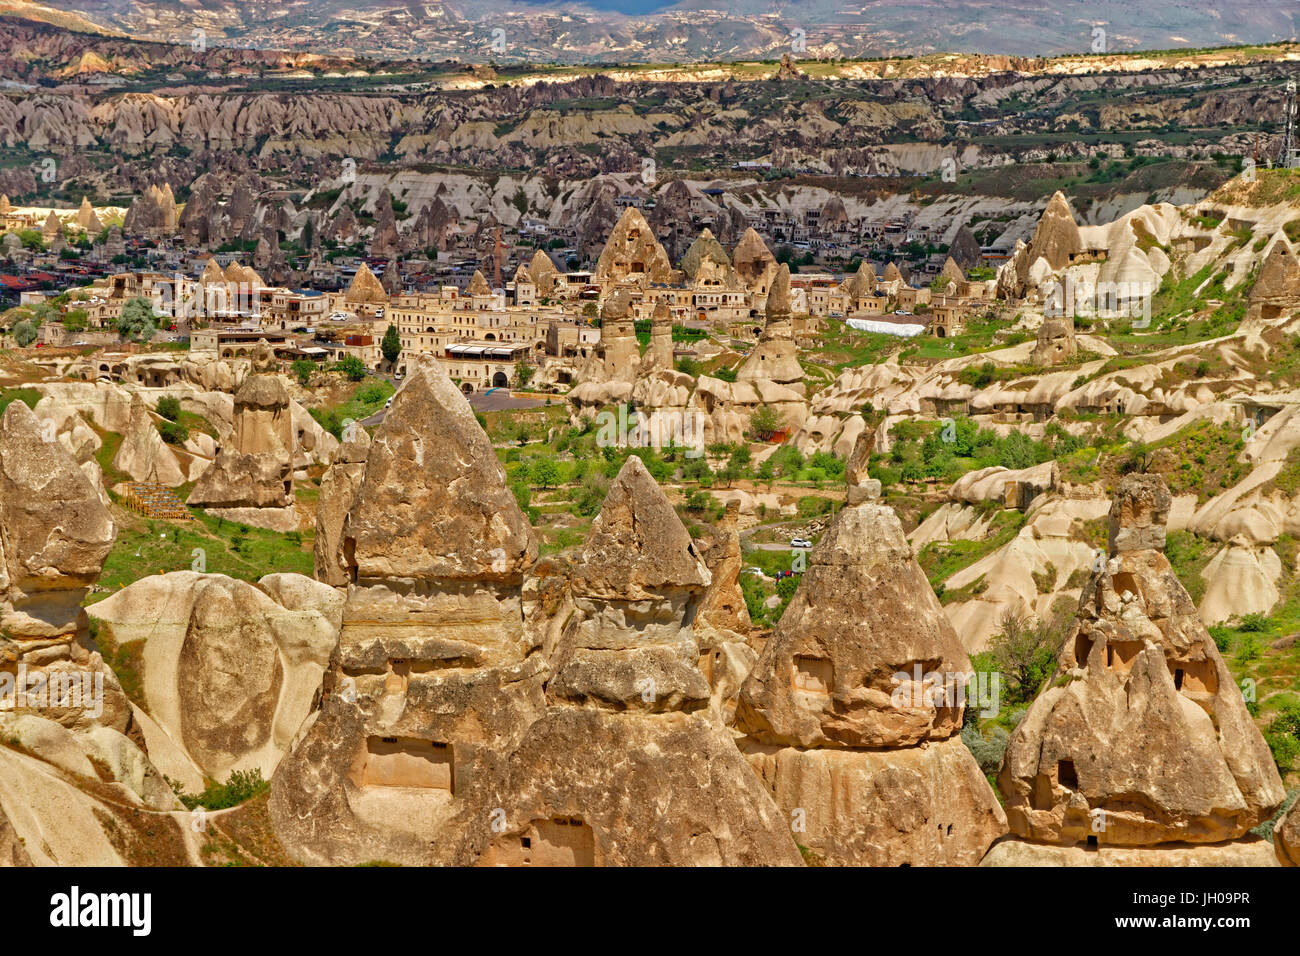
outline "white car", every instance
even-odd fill
[[[328,317],[330,321],[340,322],[341,321],[347,321],[349,318],[349,314],[342,312],[333,312]]]
[[[386,401],[384,406],[385,410],[390,408],[393,401],[393,397],[389,397]]]
[[[790,547],[792,548],[805,549],[812,548],[813,544],[809,539],[796,537],[790,540]]]

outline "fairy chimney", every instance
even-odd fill
[[[784,812],[797,816],[804,827],[798,841],[826,863],[849,865],[974,865],[1005,830],[1005,819],[994,793],[959,735],[971,663],[904,537],[897,515],[885,505],[870,501],[843,507],[812,554],[796,592],[740,693],[735,728],[747,735],[740,746]]]
[[[1001,844],[992,856],[1014,862],[1089,862],[1058,850],[1092,847],[1118,861],[1158,864],[1166,844],[1218,844],[1206,858],[1255,857],[1247,831],[1270,818],[1286,794],[1269,750],[1248,712],[1241,692],[1163,551],[1171,495],[1159,475],[1134,474],[1121,481],[1110,511],[1110,555],[1084,586],[1074,626],[1059,654],[1057,669],[1010,738],[998,782],[1018,845]]]

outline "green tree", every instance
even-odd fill
[[[37,336],[37,330],[31,321],[24,319],[13,326],[11,333],[20,348],[26,348],[34,342]]]
[[[360,357],[350,354],[335,364],[334,369],[344,373],[349,380],[355,382],[361,381],[366,375],[366,368]]]
[[[527,387],[536,370],[524,361],[518,361],[515,367],[514,374],[515,387],[522,389]]]
[[[390,366],[395,363],[402,350],[399,334],[394,324],[389,324],[381,341],[381,352],[385,360]]]
[[[75,333],[85,331],[88,326],[88,313],[83,309],[72,309],[65,313],[62,318],[62,323],[65,330]]]
[[[156,332],[153,308],[149,300],[141,297],[133,297],[125,303],[117,322],[117,329],[121,336],[132,341],[148,342]]]
[[[784,427],[784,422],[779,413],[768,405],[764,404],[755,409],[750,418],[750,431],[758,441],[769,441],[774,434]]]
[[[559,465],[554,459],[548,456],[538,456],[529,464],[529,475],[532,483],[544,489],[548,489],[558,484],[561,476]]]
[[[157,401],[156,409],[159,415],[170,421],[175,422],[179,419],[181,412],[180,400],[172,396],[163,396]]]
[[[306,359],[297,359],[291,364],[291,369],[301,386],[306,387],[312,374],[316,369],[316,364],[310,360]]]

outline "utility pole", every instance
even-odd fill
[[[1300,148],[1297,144],[1297,126],[1296,103],[1297,85],[1294,80],[1288,80],[1286,86],[1285,119],[1283,140],[1278,154],[1277,165],[1282,168],[1292,168],[1300,166]]]

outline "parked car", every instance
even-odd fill
[[[795,537],[790,540],[790,547],[806,549],[814,547],[810,539]]]

